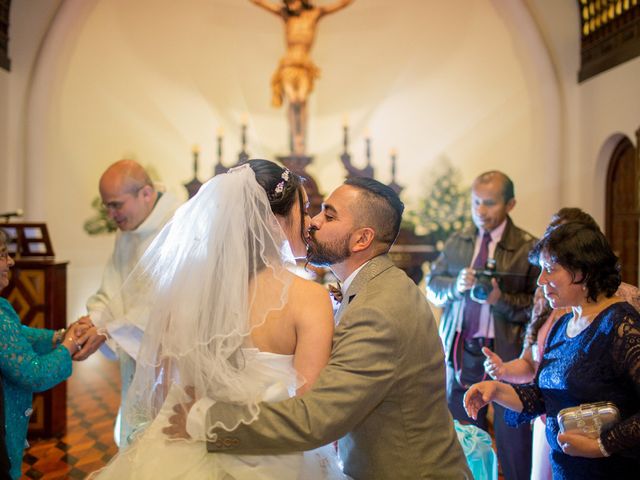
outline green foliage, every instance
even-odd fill
[[[92,235],[115,232],[117,228],[116,224],[108,217],[107,212],[103,205],[100,197],[95,197],[91,204],[92,208],[95,210],[95,214],[90,218],[84,222],[84,229],[87,234]]]
[[[407,212],[407,220],[416,226],[416,233],[429,236],[434,244],[441,246],[451,234],[464,228],[471,224],[470,197],[470,187],[460,187],[460,172],[446,160],[436,173],[433,183],[428,190],[425,198],[421,200],[417,209]]]

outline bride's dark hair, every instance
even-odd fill
[[[262,159],[252,159],[247,161],[251,169],[254,171],[257,183],[266,191],[272,213],[285,217],[289,217],[296,200],[300,208],[301,220],[300,231],[304,239],[304,213],[305,211],[302,191],[304,178],[299,176],[287,169],[282,167],[271,161]]]

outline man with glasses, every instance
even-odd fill
[[[99,189],[103,205],[118,228],[113,252],[104,270],[101,285],[97,292],[88,299],[87,304],[88,315],[95,326],[91,330],[90,336],[81,351],[74,355],[74,360],[84,360],[99,348],[109,357],[120,361],[121,381],[121,412],[135,369],[135,361],[130,354],[139,344],[139,339],[130,334],[137,330],[126,322],[126,305],[122,297],[122,286],[129,274],[153,239],[172,216],[179,203],[176,197],[168,193],[158,191],[143,167],[133,160],[121,160],[108,167],[100,178]],[[122,448],[126,446],[130,432],[124,420],[119,415],[115,431],[115,442]],[[136,288],[130,284],[124,288]]]

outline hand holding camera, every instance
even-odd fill
[[[491,305],[495,304],[501,296],[501,290],[496,279],[501,275],[505,275],[496,271],[496,264],[495,259],[489,259],[484,269],[480,270],[476,270],[471,268],[465,268],[460,271],[456,280],[456,290],[463,295],[466,291],[470,291],[470,296],[473,301],[482,304],[487,303]]]
[[[475,281],[471,289],[470,294],[471,299],[478,303],[484,304],[485,303],[492,305],[496,303],[502,294],[497,279],[500,274],[496,270],[496,263],[495,259],[488,259],[485,268],[482,270],[474,270],[474,275]]]
[[[469,268],[463,268],[459,273],[456,280],[456,289],[460,294],[464,294],[464,293],[472,288],[475,282],[475,274],[473,269]]]

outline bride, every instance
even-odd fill
[[[172,221],[159,233],[122,289],[131,325],[146,325],[133,381],[128,393],[126,417],[136,428],[129,447],[91,477],[98,479],[311,479],[345,479],[332,445],[309,452],[267,456],[207,454],[205,441],[169,440],[162,432],[175,403],[189,403],[202,397],[243,404],[244,418],[221,419],[216,426],[232,431],[240,422],[249,423],[259,417],[259,401],[277,401],[308,390],[330,357],[333,329],[332,307],[325,288],[290,273],[295,257],[305,257],[308,220],[306,195],[300,177],[267,160],[252,160],[205,183],[195,197],[177,210]]]

